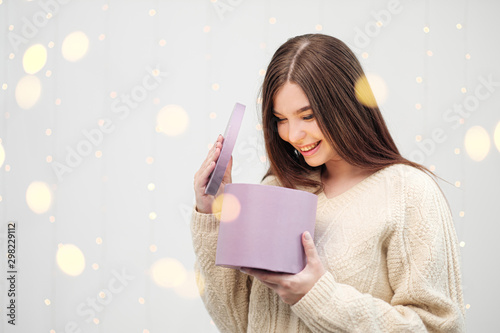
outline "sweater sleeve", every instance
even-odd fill
[[[201,298],[207,310],[214,322],[221,332],[247,332],[248,310],[249,297],[252,281],[248,275],[244,274],[237,270],[218,266],[215,266],[215,262],[218,234],[220,219],[220,214],[205,214],[197,212],[194,207],[190,224],[193,244],[196,259],[195,264],[196,280]]]
[[[246,332],[248,323],[249,299],[253,280],[253,276],[245,274],[235,269],[215,266],[215,262],[220,218],[220,214],[205,214],[197,212],[194,205],[190,225],[194,250],[196,259],[195,264],[196,280],[202,301],[214,322],[221,332]],[[260,183],[264,185],[280,185],[274,176],[268,176]]]
[[[337,283],[330,272],[326,272],[308,293],[291,308],[313,332],[464,332],[465,328],[459,258],[456,234],[452,218],[445,199],[437,184],[429,177],[422,173],[405,182],[401,223],[395,224],[392,232],[387,240],[387,262],[389,282],[394,293],[390,303],[367,294],[363,294],[350,285]]]

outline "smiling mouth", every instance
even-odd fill
[[[300,148],[298,149],[303,152],[307,152],[317,147],[321,141],[321,140],[313,144]]]

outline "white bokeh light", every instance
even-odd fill
[[[48,211],[52,203],[52,195],[51,191],[49,187],[45,182],[36,181],[31,183],[28,187],[26,191],[26,201],[30,209],[34,212],[38,214],[42,214]]]
[[[500,122],[499,122],[496,127],[494,133],[494,142],[498,151],[500,152]],[[0,165],[1,167],[1,163]]]
[[[3,146],[1,142],[0,143],[0,166],[1,168],[5,160],[5,151]]]
[[[23,57],[23,68],[27,74],[35,74],[41,70],[45,65],[47,61],[47,50],[43,45],[39,44],[35,44],[26,50]]]
[[[161,109],[158,113],[157,118],[157,127],[159,131],[169,136],[176,136],[181,134],[185,132],[189,124],[189,117],[187,113],[181,106],[175,105],[167,105]]]
[[[467,153],[471,159],[478,162],[483,160],[487,156],[491,146],[489,134],[483,127],[479,126],[474,126],[469,129],[466,133],[464,142]]]
[[[186,271],[183,265],[177,260],[173,258],[162,258],[153,263],[150,271],[151,277],[156,284],[161,287],[166,288],[173,288],[178,287],[185,283],[187,275]]]
[[[78,276],[84,271],[85,267],[85,258],[81,250],[76,246],[72,244],[65,244],[59,246],[56,256],[56,260],[59,267],[65,274],[72,276]]]
[[[71,62],[75,62],[81,59],[85,56],[88,51],[89,47],[89,40],[87,36],[84,32],[80,31],[75,31],[66,36],[62,44],[61,50],[63,57],[67,60]]]
[[[17,104],[23,109],[30,109],[36,104],[40,97],[42,88],[41,87],[41,83],[38,77],[31,75],[27,75],[20,79],[16,87],[15,92],[15,96]]]

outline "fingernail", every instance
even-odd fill
[[[310,240],[311,238],[311,236],[309,232],[306,232],[305,234],[305,238],[306,240]]]

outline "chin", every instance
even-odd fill
[[[325,163],[320,161],[319,161],[315,159],[313,160],[309,160],[309,162],[306,158],[305,160],[306,164],[307,164],[312,167],[317,167],[323,164]]]

